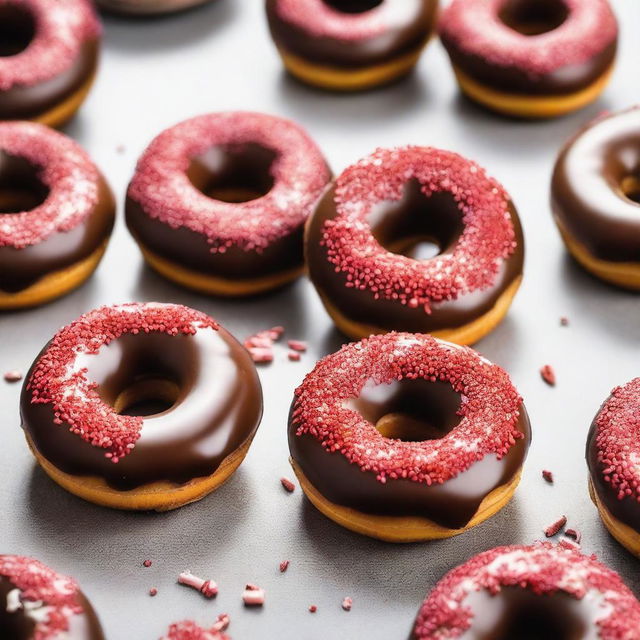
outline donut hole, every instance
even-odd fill
[[[49,195],[49,189],[41,180],[39,176],[40,170],[23,158],[12,156],[0,150],[0,214],[13,214],[32,210],[42,204]]]
[[[322,0],[326,5],[339,12],[353,14],[364,13],[373,9],[382,4],[385,0]]]
[[[375,426],[384,437],[409,442],[416,442],[439,439],[451,432],[460,423],[461,396],[446,382],[433,382],[423,379],[405,379],[385,384],[365,384],[358,397],[350,400],[346,406],[355,410],[366,420]]]
[[[623,178],[621,185],[621,189],[626,198],[636,203],[640,204],[640,176],[630,175]]]
[[[568,6],[561,0],[507,0],[503,5],[499,13],[499,18],[505,25],[523,35],[530,36],[540,35],[555,30],[565,22],[569,15]]]
[[[398,201],[386,201],[375,205],[367,218],[373,235],[380,245],[391,252],[418,260],[428,260],[453,248],[464,229],[462,213],[452,195],[446,192],[440,192],[427,196],[422,192],[420,182],[412,180],[405,185],[402,198]]]
[[[176,383],[170,380],[159,378],[149,378],[135,381],[128,387],[120,392],[114,402],[114,409],[119,414],[133,416],[150,416],[165,412],[174,406],[180,395],[180,388]]]
[[[503,587],[498,594],[492,595],[485,591],[477,592],[467,598],[465,602],[473,611],[473,624],[469,639],[476,640],[546,640],[551,638],[559,640],[579,640],[585,637],[593,622],[589,620],[588,606],[581,601],[561,592],[550,595],[538,595],[526,589],[510,587]]]
[[[16,55],[27,49],[35,37],[36,27],[36,23],[32,13],[23,6],[9,3],[0,7],[0,57],[8,57]]]
[[[273,165],[278,155],[275,151],[253,143],[248,144],[212,147],[204,153],[191,159],[187,175],[192,184],[207,197],[224,202],[235,203],[247,202],[265,196],[274,186]]]

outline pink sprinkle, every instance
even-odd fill
[[[143,566],[148,568],[152,566],[152,561],[148,559],[147,559],[143,561]]]
[[[276,341],[280,339],[280,337],[284,334],[285,330],[283,326],[275,326],[275,327],[270,328],[269,333],[272,338],[272,340]]]
[[[308,609],[310,613],[316,613],[317,609],[317,606],[315,605],[310,605]]]
[[[288,354],[288,359],[291,361],[300,361],[301,357],[300,353],[295,351],[289,351]]]
[[[280,481],[283,487],[286,491],[290,493],[294,492],[295,488],[295,486],[293,482],[287,478],[283,476],[280,480]]]
[[[178,583],[191,587],[199,591],[207,598],[212,598],[218,594],[218,588],[215,582],[211,580],[205,580],[194,575],[190,571],[185,571],[178,576]]]
[[[289,560],[283,560],[279,565],[279,569],[281,573],[282,573],[286,572],[289,566],[290,562]]]
[[[124,144],[119,144],[116,148],[116,152],[119,154],[123,154],[126,150],[126,148]]]
[[[4,379],[6,382],[13,383],[20,381],[23,377],[21,372],[16,370],[12,370],[7,372],[4,374]]]
[[[157,588],[153,587],[149,590],[149,594],[151,597],[155,597],[156,596],[158,592]]]
[[[345,597],[342,602],[342,608],[346,611],[350,611],[352,607],[353,602],[351,597]]]
[[[288,340],[288,347],[294,351],[302,352],[306,352],[307,348],[307,343],[303,341],[297,340]]]
[[[550,386],[555,386],[556,382],[556,378],[554,370],[550,365],[544,365],[540,370],[540,374],[543,380]]]
[[[229,627],[230,623],[230,617],[227,613],[223,613],[218,615],[216,621],[213,626],[212,629],[219,632],[224,631]]]
[[[563,316],[560,319],[560,325],[565,327],[569,325],[569,320],[567,317]]]
[[[551,484],[553,484],[554,480],[554,477],[552,472],[548,470],[543,470],[542,472],[542,476],[545,481]]]
[[[555,536],[565,526],[567,522],[567,516],[563,516],[547,527],[544,531],[544,533],[547,538]]]
[[[579,544],[581,541],[582,535],[580,531],[576,529],[570,528],[565,530],[565,535],[573,539]]]
[[[264,589],[252,584],[247,584],[243,593],[242,597],[243,601],[246,606],[263,606],[265,599],[265,593]]]
[[[248,350],[252,358],[255,363],[268,363],[272,362],[274,358],[274,354],[272,348],[250,348]]]

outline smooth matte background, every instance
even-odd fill
[[[611,388],[640,374],[640,298],[594,281],[568,259],[549,214],[548,181],[557,149],[576,129],[603,110],[624,108],[640,100],[638,76],[640,4],[632,0],[614,1],[622,29],[619,61],[611,86],[597,103],[575,115],[548,122],[514,122],[487,114],[460,97],[441,45],[433,40],[414,75],[393,86],[359,95],[331,95],[302,86],[285,74],[267,32],[261,0],[217,0],[206,7],[163,19],[142,21],[105,16],[104,58],[94,91],[66,132],[86,146],[113,186],[121,203],[138,155],[160,130],[197,113],[230,109],[251,109],[283,115],[302,123],[322,147],[335,173],[380,145],[423,144],[453,149],[480,162],[508,188],[521,214],[527,241],[526,278],[507,319],[476,347],[510,372],[530,412],[534,439],[521,484],[512,503],[492,519],[464,536],[429,544],[394,546],[359,537],[326,520],[304,499],[299,487],[291,496],[281,489],[279,477],[291,476],[286,441],[286,417],[293,390],[319,357],[335,350],[342,342],[307,280],[260,299],[233,301],[209,299],[172,286],[146,268],[120,217],[106,257],[93,279],[73,294],[39,309],[0,315],[0,373],[13,368],[25,371],[51,334],[83,312],[103,304],[135,300],[181,302],[212,314],[240,338],[279,323],[287,328],[286,337],[308,340],[310,349],[299,363],[288,362],[284,346],[278,347],[275,363],[260,369],[265,395],[265,417],[246,461],[225,487],[198,503],[168,514],[129,514],[96,507],[70,495],[49,480],[32,461],[19,427],[18,404],[20,385],[0,382],[0,553],[31,554],[78,579],[97,607],[109,640],[158,639],[170,622],[189,617],[210,624],[221,611],[230,613],[233,638],[406,638],[422,598],[444,573],[473,554],[496,545],[531,542],[541,537],[543,528],[564,513],[583,534],[583,547],[620,572],[640,596],[639,564],[607,535],[587,494],[584,442],[591,419]],[[185,568],[219,583],[220,594],[211,602],[191,590],[175,584],[178,573]],[[240,595],[247,580],[266,587],[267,599],[263,609],[244,610]],[[556,368],[557,386],[551,389],[540,379],[539,368],[548,362]],[[556,480],[552,487],[541,479],[542,468],[553,470]],[[349,614],[339,607],[344,595],[354,598]],[[285,558],[292,562],[283,576],[277,566]],[[558,318],[567,315],[571,326],[561,328]],[[154,599],[146,594],[152,585],[160,591]],[[141,567],[145,557],[154,560],[151,568]]]

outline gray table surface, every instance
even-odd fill
[[[151,138],[173,123],[202,112],[231,109],[252,109],[284,115],[304,124],[319,143],[336,173],[380,145],[426,144],[455,150],[480,162],[509,189],[520,212],[528,244],[525,281],[506,320],[476,348],[510,372],[529,409],[535,438],[516,497],[499,515],[463,536],[428,544],[394,546],[360,537],[323,518],[297,491],[290,496],[281,489],[279,477],[293,475],[288,464],[286,417],[293,390],[318,357],[334,351],[343,339],[334,329],[311,285],[305,280],[264,298],[235,302],[205,298],[169,284],[146,268],[120,217],[106,257],[95,276],[76,292],[41,309],[0,315],[0,372],[15,368],[26,371],[37,352],[56,330],[85,311],[106,303],[159,300],[183,303],[211,313],[239,337],[276,324],[286,325],[288,337],[309,340],[310,350],[299,363],[287,362],[285,348],[279,347],[275,363],[261,369],[266,414],[247,459],[228,484],[201,502],[167,514],[130,514],[100,508],[77,499],[48,480],[31,459],[19,427],[18,402],[20,386],[0,382],[0,553],[32,554],[61,571],[74,575],[94,602],[109,640],[158,639],[172,621],[189,617],[208,624],[221,612],[229,612],[233,638],[405,638],[423,596],[447,570],[490,546],[539,540],[543,528],[562,513],[584,534],[583,547],[620,572],[640,596],[639,564],[607,535],[588,496],[583,449],[589,422],[612,387],[639,375],[640,301],[637,296],[605,286],[582,272],[567,257],[549,214],[548,185],[554,156],[563,140],[601,110],[622,108],[640,101],[638,78],[640,3],[634,0],[614,1],[622,27],[620,58],[611,86],[598,102],[579,113],[547,123],[503,120],[481,111],[460,97],[440,43],[432,42],[413,76],[394,86],[358,95],[333,95],[305,88],[286,76],[270,40],[260,0],[218,0],[209,6],[167,19],[142,21],[105,17],[104,57],[97,84],[79,115],[65,130],[88,149],[122,199],[136,160]],[[174,582],[184,568],[218,581],[221,591],[212,602]],[[261,610],[244,610],[240,595],[247,580],[265,586],[268,600]],[[541,381],[538,370],[546,362],[556,367],[558,385],[551,389]],[[556,473],[554,487],[540,479],[543,467]],[[353,611],[344,613],[339,605],[345,595],[353,598]],[[283,576],[277,566],[285,558],[292,562]],[[569,328],[558,325],[563,314],[571,320]],[[154,560],[151,569],[140,566],[145,557]],[[160,591],[154,599],[146,594],[152,585]],[[319,608],[313,616],[307,609],[311,603]]]

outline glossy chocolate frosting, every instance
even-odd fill
[[[234,280],[247,280],[274,275],[302,267],[303,259],[303,226],[270,245],[262,251],[247,251],[231,246],[223,253],[213,253],[205,235],[197,233],[185,227],[173,228],[158,219],[151,218],[137,201],[127,195],[126,204],[126,220],[128,228],[136,240],[153,253],[198,273]],[[227,202],[242,202],[258,198],[268,193],[273,185],[270,167],[276,156],[275,152],[257,144],[245,144],[239,149],[216,147],[204,154],[191,160],[187,175],[194,186],[209,197]]]
[[[550,595],[538,595],[527,589],[512,587],[503,587],[498,593],[492,594],[486,590],[475,592],[466,598],[463,605],[472,611],[471,628],[459,635],[459,640],[585,640],[593,637],[598,613],[597,605],[584,599],[580,600],[561,592]],[[416,636],[412,633],[409,640],[413,640]]]
[[[587,61],[579,64],[567,64],[551,72],[533,75],[514,66],[508,67],[495,64],[485,58],[469,53],[459,44],[443,33],[441,40],[451,59],[452,63],[464,73],[478,82],[495,90],[515,94],[539,96],[560,96],[577,92],[589,86],[604,74],[614,63],[617,50],[617,40],[613,41],[598,54]],[[562,3],[558,0],[514,0],[505,3],[505,8],[499,16],[506,27],[527,35],[535,35],[553,30],[562,24],[567,15]]]
[[[199,329],[196,334],[170,336],[163,333],[124,334],[94,355],[80,355],[78,366],[87,367],[89,379],[97,383],[97,390],[104,402],[120,413],[145,416],[141,434],[132,452],[115,464],[107,459],[104,450],[93,446],[69,431],[67,424],[55,425],[51,404],[33,404],[25,385],[21,398],[22,425],[38,452],[62,471],[79,476],[100,477],[117,490],[127,490],[158,481],[166,481],[178,484],[213,474],[225,458],[253,437],[262,416],[262,393],[256,370],[246,350],[224,329]]]
[[[96,38],[82,44],[80,54],[71,66],[64,72],[51,79],[32,86],[18,86],[6,91],[0,91],[0,120],[26,120],[36,118],[58,105],[62,103],[80,89],[89,79],[95,71],[98,64],[99,54],[99,42]],[[8,7],[0,7],[0,20],[2,20],[2,11]]]
[[[597,120],[589,125],[568,142],[562,150],[556,163],[552,181],[551,200],[554,215],[561,226],[596,258],[612,262],[640,262],[640,109],[633,108]]]
[[[586,458],[593,487],[599,499],[613,516],[640,534],[640,504],[632,497],[618,499],[617,490],[605,481],[603,471],[605,467],[598,460],[595,442],[597,427],[596,422],[599,411],[591,425],[587,440],[586,453]]]
[[[438,4],[438,0],[407,0],[414,8],[413,17],[404,24],[395,25],[372,37],[359,40],[344,41],[328,37],[318,37],[299,27],[283,20],[280,16],[277,8],[278,0],[267,0],[266,5],[268,22],[272,37],[278,47],[304,59],[323,65],[346,68],[359,68],[382,64],[400,56],[414,52],[423,46],[435,27]],[[373,6],[370,2],[359,2],[351,0],[335,0],[326,3],[338,11],[342,5],[346,14],[358,13],[358,5]],[[393,10],[394,0],[382,0],[389,4],[389,10]]]
[[[7,640],[34,640],[35,622],[34,618],[28,615],[23,608],[13,612],[7,611],[7,597],[16,587],[6,576],[0,576],[0,637]],[[104,636],[98,619],[90,603],[82,593],[78,593],[77,598],[84,612],[72,616],[70,622],[70,629],[65,635],[65,640],[104,640]]]
[[[70,231],[54,233],[40,243],[19,249],[9,246],[0,247],[0,291],[15,293],[24,290],[48,274],[68,267],[90,256],[109,236],[113,228],[115,216],[115,202],[110,189],[104,179],[100,178],[98,203],[94,210],[85,220]],[[25,159],[10,155],[0,150],[0,218],[5,214],[29,210],[41,204],[47,198],[48,188],[38,179],[38,170]]]
[[[393,330],[426,333],[463,326],[491,310],[500,296],[522,272],[524,259],[524,240],[520,223],[513,203],[509,204],[517,246],[513,254],[501,264],[499,273],[492,288],[463,295],[455,300],[432,304],[432,314],[428,314],[421,308],[413,308],[388,299],[376,299],[370,291],[346,287],[344,274],[336,272],[333,264],[328,261],[326,250],[321,244],[323,224],[337,216],[334,186],[322,198],[308,223],[305,246],[309,275],[322,297],[349,320],[385,330]],[[390,250],[419,259],[427,259],[437,254],[452,252],[463,229],[460,210],[452,196],[447,193],[435,193],[428,199],[421,191],[420,184],[414,179],[406,184],[403,198],[399,201],[379,203],[369,216],[373,234],[380,243]]]
[[[494,456],[487,456],[451,480],[441,485],[429,485],[404,479],[387,479],[386,483],[379,482],[373,472],[362,472],[358,466],[350,463],[341,453],[328,453],[312,434],[296,435],[296,428],[289,419],[289,445],[292,458],[315,488],[329,501],[368,514],[424,517],[444,527],[455,529],[464,527],[474,516],[483,499],[494,489],[509,483],[523,464],[531,438],[529,420],[524,406],[520,405],[518,428],[524,435],[500,461]],[[349,403],[356,410],[386,437],[399,437],[407,442],[441,438],[457,426],[459,419],[457,413],[461,399],[448,383],[406,379],[391,384],[365,385],[359,397]]]

